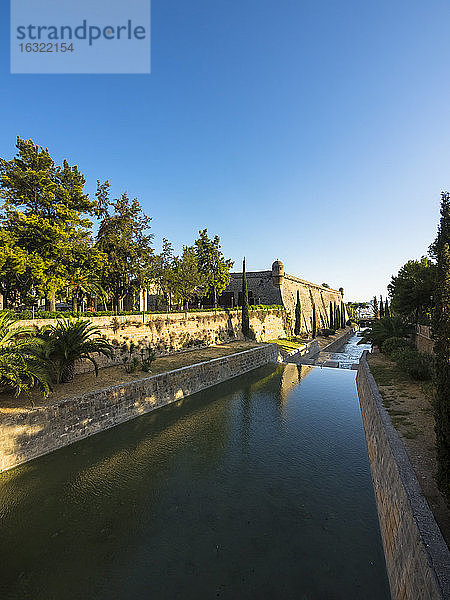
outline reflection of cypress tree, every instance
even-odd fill
[[[244,337],[248,337],[250,332],[249,319],[249,313],[248,292],[246,275],[245,268],[245,257],[243,260],[242,291],[242,298],[243,296],[242,305],[242,330]]]
[[[297,290],[297,300],[295,310],[295,318],[294,335],[298,336],[300,334],[301,328],[301,305],[299,293],[299,290]]]
[[[316,308],[314,303],[313,302],[312,313],[312,338],[315,339],[317,334],[317,330],[316,313]]]
[[[329,323],[330,329],[334,329],[334,322],[333,305],[331,301],[330,300],[329,317]]]

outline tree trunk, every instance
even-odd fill
[[[0,293],[0,310],[3,310],[4,308],[4,298],[2,293]]]
[[[51,312],[55,312],[56,310],[56,299],[55,294],[53,291],[50,295],[50,310]]]
[[[60,379],[60,383],[67,383],[73,381],[75,372],[75,363],[74,361],[70,361],[70,362],[66,364],[61,373]]]
[[[73,312],[77,313],[78,311],[77,299],[76,296],[73,296],[72,299],[72,308]]]

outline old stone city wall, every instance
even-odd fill
[[[281,286],[274,285],[272,271],[257,271],[246,273],[248,289],[254,303],[270,305],[274,304],[284,306],[293,324],[295,320],[295,310],[297,294],[299,290],[302,312],[302,331],[310,333],[312,329],[313,302],[316,307],[316,322],[318,328],[329,328],[330,301],[340,307],[343,300],[341,292],[315,284],[288,274],[283,275]],[[234,301],[238,304],[239,294],[242,288],[242,273],[233,273],[231,281],[226,292],[234,294]]]
[[[297,290],[299,291],[302,313],[302,329],[307,332],[311,332],[312,326],[313,303],[316,308],[316,322],[318,328],[329,328],[330,301],[340,307],[343,300],[341,292],[333,289],[323,287],[303,280],[290,275],[285,275],[281,288],[281,292],[283,304],[290,315],[293,323],[295,318],[295,310],[297,294]]]
[[[130,315],[95,317],[89,319],[99,329],[102,336],[113,344],[115,348],[113,361],[104,357],[95,358],[100,367],[122,363],[124,356],[129,354],[130,344],[134,346],[133,354],[139,359],[141,350],[151,346],[159,355],[243,339],[241,324],[241,310],[228,310],[226,311],[203,311],[205,312]],[[285,312],[281,309],[271,309],[269,310],[250,310],[250,325],[255,333],[256,341],[262,342],[287,336]],[[56,319],[36,319],[27,321],[18,321],[17,325],[31,325],[39,327],[56,323]],[[94,370],[91,361],[81,361],[75,369],[78,374]]]

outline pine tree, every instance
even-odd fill
[[[299,290],[297,290],[297,298],[295,310],[295,318],[294,335],[297,336],[300,334],[301,328],[301,303],[300,299]]]
[[[243,297],[242,306],[242,330],[244,337],[248,337],[250,332],[249,319],[249,311],[248,292],[246,275],[245,266],[245,257],[243,260],[242,291],[242,299]]]
[[[312,311],[312,339],[315,339],[317,334],[317,329],[316,312],[316,308],[314,303],[313,302]]]
[[[199,237],[194,243],[198,264],[198,268],[204,280],[207,293],[213,294],[214,300],[214,307],[217,307],[218,299],[231,280],[230,271],[234,263],[231,259],[225,259],[221,250],[220,239],[217,234],[213,238],[209,238],[207,229],[199,230]]]
[[[82,254],[89,253],[86,269],[94,273],[100,271],[103,264],[98,264],[99,253],[93,252],[91,236],[92,223],[86,216],[96,216],[97,200],[91,201],[84,191],[85,178],[76,166],[71,166],[64,160],[62,165],[56,165],[47,148],[39,147],[31,140],[25,140],[17,137],[17,156],[9,161],[0,158],[0,197],[3,201],[0,216],[2,224],[0,231],[0,292],[5,295],[19,293],[22,303],[34,304],[34,293],[47,296],[54,310],[55,294],[62,292],[70,278],[79,266],[77,257],[82,247]]]
[[[334,315],[333,304],[330,300],[329,317],[329,325],[331,330],[335,329],[334,322]]]
[[[379,308],[380,318],[384,318],[384,305],[382,297],[382,295],[380,295],[380,303]]]
[[[435,367],[435,400],[434,405],[435,425],[438,465],[437,482],[450,503],[450,248],[450,194],[444,191],[441,195],[441,218],[436,239],[430,248],[430,253],[437,261],[437,273],[434,293],[435,307],[432,326],[434,339]]]

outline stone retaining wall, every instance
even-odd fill
[[[277,362],[278,350],[276,346],[267,344],[249,350],[120,385],[52,403],[46,406],[29,409],[0,410],[0,473],[40,456],[175,401],[271,362]]]
[[[100,331],[103,336],[115,346],[114,356],[112,360],[102,356],[95,358],[100,368],[122,363],[124,357],[129,355],[130,343],[135,347],[132,355],[140,359],[140,352],[148,347],[155,349],[158,356],[180,351],[243,339],[241,324],[241,310],[236,310],[209,311],[186,313],[171,313],[163,314],[149,313],[134,315],[91,317],[91,321]],[[262,342],[287,336],[282,309],[272,309],[268,310],[250,310],[250,325],[255,333],[256,341]],[[17,320],[17,325],[42,327],[42,326],[56,323],[56,319]],[[91,372],[95,369],[90,361],[84,360],[75,365],[77,374]]]
[[[415,342],[416,347],[419,352],[425,353],[430,355],[434,355],[434,341],[431,337],[431,327],[423,325],[416,325]]]
[[[441,600],[450,598],[450,554],[432,513],[421,491],[412,466],[404,446],[383,405],[381,397],[366,360],[367,350],[360,361],[357,376],[357,385],[369,456],[390,585],[393,600]]]

